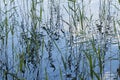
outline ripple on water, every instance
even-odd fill
[[[105,72],[103,78],[103,80],[118,80],[117,77],[117,75],[113,73],[109,72]]]

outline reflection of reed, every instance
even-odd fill
[[[101,33],[102,31],[102,27],[104,27],[100,24],[101,25],[97,24],[96,25],[97,27],[99,32]]]
[[[119,30],[118,26],[120,25],[119,18],[117,22],[117,19],[118,13],[112,9],[113,11],[110,11],[112,0],[95,0],[100,2],[100,11],[97,10],[94,15],[92,12],[93,8],[90,7],[94,4],[87,5],[88,2],[84,0],[65,0],[65,5],[61,4],[61,0],[49,0],[46,6],[47,0],[31,0],[29,3],[28,0],[24,0],[20,3],[16,4],[15,0],[9,0],[10,2],[9,4],[6,0],[0,0],[0,17],[1,15],[0,24],[0,52],[1,56],[0,63],[0,80],[4,80],[6,76],[6,80],[10,75],[12,80],[17,78],[15,76],[19,77],[19,76],[27,79],[34,80],[42,80],[42,77],[47,77],[44,79],[48,80],[50,75],[50,80],[54,80],[51,75],[55,74],[57,78],[59,78],[58,69],[58,65],[60,69],[60,74],[61,80],[68,78],[72,80],[86,80],[95,79],[100,80],[104,77],[104,63],[106,69],[110,66],[105,64],[108,60],[112,62],[114,57],[112,54],[114,49],[110,46],[118,43],[118,47],[120,50],[119,43],[120,39],[119,34]],[[111,73],[105,73],[108,78],[112,80],[112,68],[108,70]],[[120,66],[116,71],[120,78]],[[49,67],[47,67],[46,56],[48,57]],[[61,31],[65,35],[61,39]],[[51,73],[50,68],[51,68],[56,72]],[[98,14],[98,19],[94,19]],[[45,76],[43,71],[45,68]],[[3,77],[4,79],[1,79],[2,75],[4,75]],[[117,15],[112,15],[112,12]],[[109,54],[104,53],[111,53],[109,58]],[[117,6],[115,3],[113,7]],[[101,23],[94,23],[98,21]],[[114,26],[115,30],[112,30]],[[4,8],[1,7],[3,4]],[[94,12],[96,9],[94,7]],[[117,57],[119,58],[119,53]],[[62,76],[65,74],[64,78]],[[9,55],[13,54],[14,56]],[[33,68],[34,72],[32,73]],[[108,50],[105,48],[109,48]],[[16,74],[15,75],[10,74]],[[90,1],[92,0],[87,0]],[[65,32],[64,30],[65,27]],[[36,76],[37,73],[37,78]],[[115,35],[114,32],[115,31]]]

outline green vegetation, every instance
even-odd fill
[[[120,23],[120,19],[119,15],[120,9],[120,0],[98,0],[98,4],[93,2],[97,0],[0,0],[0,58],[0,80],[58,80],[99,80],[105,80],[105,70],[109,68],[110,76],[113,73],[117,75],[114,79],[119,80],[120,54],[120,27],[119,29]],[[115,60],[117,67],[114,71],[112,69],[114,65],[112,65]],[[112,47],[114,46],[116,50]],[[109,61],[109,66],[108,64]]]

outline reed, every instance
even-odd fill
[[[120,62],[120,56],[119,49],[120,51],[119,28],[120,24],[119,15],[119,10],[120,12],[119,5],[120,1],[118,0],[114,1],[110,0],[99,0],[98,13],[94,14],[91,12],[95,9],[91,8],[93,5],[91,0],[87,1],[83,0],[46,0],[31,0],[32,1],[26,0],[21,0],[19,3],[19,0],[0,0],[0,56],[0,79],[3,80],[3,79],[7,80],[11,79],[16,80],[27,80],[32,79],[32,80],[36,79],[47,80],[55,78],[59,78],[62,80],[66,79],[75,80],[102,80],[104,76],[106,64],[110,60],[110,67],[109,71],[112,72],[112,61],[116,60],[116,61]],[[112,45],[117,45],[118,49],[117,55],[110,50]],[[119,69],[117,69],[116,73],[119,74]],[[115,38],[116,42],[111,41]],[[114,53],[117,57],[113,56]],[[106,57],[109,55],[111,57]],[[47,10],[46,8],[47,5]],[[93,17],[98,17],[96,18]]]

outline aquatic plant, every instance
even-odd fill
[[[112,67],[113,61],[117,61],[119,64],[115,64],[119,66],[115,70],[117,71],[114,73],[119,75],[120,56],[120,51],[119,28],[120,24],[119,15],[119,10],[120,12],[119,5],[120,1],[118,0],[114,1],[110,0],[99,0],[99,4],[95,7],[98,9],[94,15],[94,10],[92,7],[95,3],[91,0],[86,1],[84,0],[30,0],[32,1],[26,0],[0,0],[0,58],[0,79],[11,80],[30,80],[28,79],[35,80],[48,80],[55,79],[68,80],[66,79],[75,80],[102,80],[104,76],[105,72],[105,68],[108,67],[111,74],[112,74]],[[117,46],[117,49],[114,53],[112,50],[112,46]],[[109,66],[105,65],[109,62]]]

